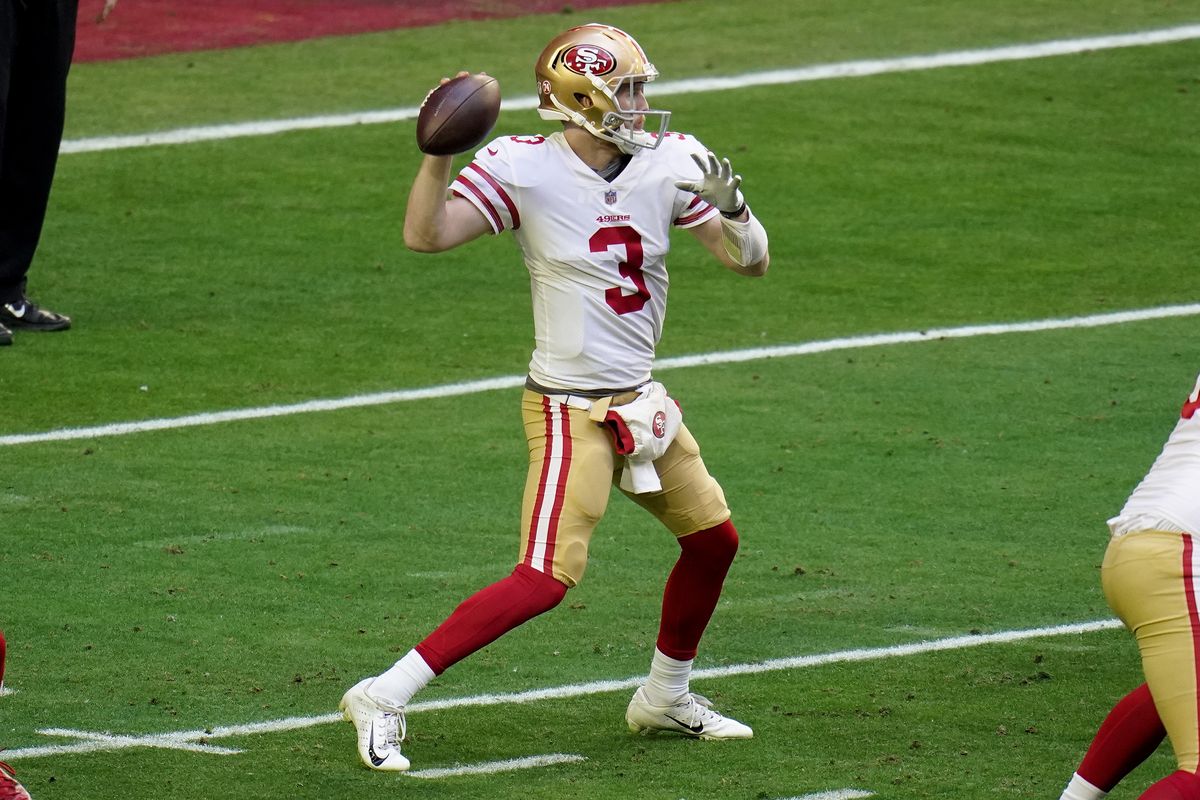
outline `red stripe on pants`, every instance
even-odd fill
[[[538,571],[553,576],[553,560],[559,521],[566,494],[566,485],[570,470],[572,452],[570,420],[567,406],[553,402],[544,396],[542,401],[546,428],[541,477],[537,496],[531,517],[524,563]],[[544,517],[544,553],[538,555],[536,551],[543,526]],[[554,452],[556,445],[562,449],[557,457]]]
[[[1194,545],[1192,536],[1188,534],[1183,534],[1183,568],[1184,586],[1188,609],[1189,625],[1192,637],[1194,671],[1200,667],[1200,613],[1198,609],[1195,588],[1193,561]],[[1193,678],[1196,682],[1196,687],[1200,691],[1200,675],[1194,674]],[[1195,722],[1200,731],[1200,711]],[[1200,710],[1200,702],[1196,705]]]

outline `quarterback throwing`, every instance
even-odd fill
[[[666,731],[704,740],[751,738],[752,728],[714,710],[706,699],[690,691],[692,662],[739,544],[723,491],[709,472],[675,402],[650,372],[665,317],[669,282],[666,258],[671,227],[686,229],[724,266],[746,276],[762,276],[769,266],[767,234],[741,195],[741,177],[693,136],[669,131],[670,112],[650,108],[644,90],[658,73],[634,38],[610,25],[587,24],[556,35],[538,57],[535,68],[541,118],[561,122],[562,130],[549,135],[502,136],[485,144],[455,177],[450,156],[425,155],[411,190],[404,223],[405,245],[418,252],[440,253],[485,235],[511,232],[520,247],[531,281],[535,343],[521,404],[529,455],[516,566],[510,574],[464,600],[444,622],[383,674],[365,678],[346,692],[340,708],[357,730],[359,757],[373,770],[406,770],[410,760],[401,752],[407,704],[432,678],[522,623],[556,606],[584,574],[591,534],[605,511],[613,487],[649,512],[677,539],[681,553],[666,582],[658,636],[646,683],[636,690],[625,712],[626,725],[634,732]]]

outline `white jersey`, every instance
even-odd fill
[[[451,189],[479,209],[496,233],[511,230],[522,251],[531,278],[535,347],[528,369],[536,384],[555,389],[601,390],[636,387],[650,380],[653,359],[663,326],[669,282],[665,259],[671,225],[686,228],[701,224],[718,213],[715,207],[674,185],[677,180],[699,180],[701,171],[688,155],[707,151],[693,136],[667,133],[657,150],[639,150],[616,178],[607,182],[578,158],[561,132],[548,136],[508,136],[495,139],[477,152],[473,161],[458,175]]]
[[[1115,535],[1143,529],[1153,529],[1200,534],[1200,377],[1183,407],[1181,417],[1149,472],[1133,492],[1119,515],[1107,522]]]

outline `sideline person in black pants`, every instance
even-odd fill
[[[52,331],[70,328],[70,318],[37,306],[26,296],[26,275],[33,260],[43,225],[64,127],[67,76],[73,55],[78,0],[0,0],[0,345],[11,344],[13,329]]]

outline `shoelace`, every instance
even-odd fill
[[[695,695],[689,695],[687,699],[673,707],[673,712],[668,717],[687,727],[692,727],[697,725],[697,723],[702,721],[704,714],[707,709],[697,701]]]
[[[680,711],[679,716],[671,717],[688,727],[694,727],[700,724],[712,724],[723,720],[720,714],[712,710],[712,702],[703,696],[695,693],[690,693],[687,700],[674,707]]]
[[[387,744],[398,749],[406,733],[406,721],[403,712],[389,711],[384,713],[384,734]]]

